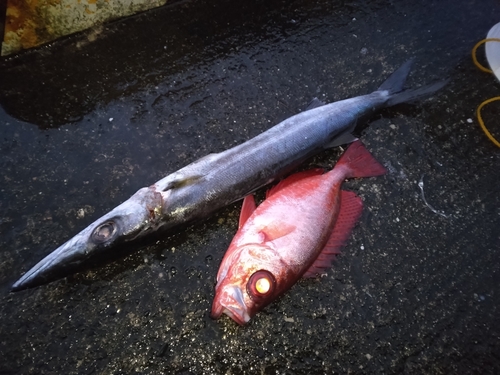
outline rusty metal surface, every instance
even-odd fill
[[[39,0],[35,1],[19,0],[7,0],[7,5],[5,10],[5,30],[1,51],[2,56],[7,55],[47,43],[64,36],[93,27],[97,27],[108,21],[130,15],[163,5],[168,1],[166,0]]]

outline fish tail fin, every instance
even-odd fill
[[[431,95],[447,84],[448,80],[441,81],[414,89],[404,89],[404,85],[414,63],[414,59],[410,59],[390,75],[388,79],[378,88],[378,91],[387,91],[389,95],[389,98],[386,103],[387,106],[391,106],[402,103],[414,101]]]
[[[388,91],[390,95],[392,95],[403,91],[406,80],[409,74],[414,63],[414,57],[413,59],[408,60],[389,76],[382,84],[378,89],[378,91]]]
[[[359,140],[352,143],[340,158],[335,168],[342,167],[346,172],[346,178],[351,178],[370,177],[382,175],[387,172],[386,168],[379,163],[370,153]]]

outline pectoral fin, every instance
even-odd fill
[[[263,242],[271,242],[277,239],[287,235],[294,231],[297,226],[284,223],[270,223],[261,229],[260,233],[262,234],[263,238]]]
[[[177,179],[170,182],[169,181],[168,185],[162,190],[165,191],[172,189],[176,189],[191,185],[196,183],[201,179],[204,177],[201,175],[193,175],[195,176],[190,176],[183,178]]]
[[[238,230],[242,228],[242,227],[255,210],[256,209],[256,205],[255,201],[254,196],[253,194],[249,194],[251,195],[246,196],[243,201],[239,219],[239,223]]]

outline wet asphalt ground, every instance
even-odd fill
[[[0,374],[394,374],[500,374],[500,236],[499,151],[481,132],[473,114],[481,101],[500,94],[500,83],[471,65],[470,50],[500,18],[500,4],[492,0],[472,1],[260,1],[242,3],[220,0],[214,3],[195,1],[179,2],[0,61],[0,164]],[[359,193],[365,204],[363,215],[342,255],[325,277],[301,282],[259,314],[244,328],[226,317],[214,322],[209,316],[217,267],[237,227],[239,204],[232,205],[204,221],[154,239],[76,275],[27,291],[9,293],[10,285],[49,252],[143,187],[208,153],[221,151],[248,139],[302,109],[315,96],[328,102],[371,92],[398,66],[411,57],[417,58],[409,86],[450,78],[449,84],[433,98],[420,103],[395,107],[358,126],[357,134],[389,172],[387,176],[346,182],[345,188]],[[325,150],[305,166],[333,166],[341,150]],[[484,118],[498,138],[498,108],[493,104],[484,109]],[[425,198],[434,212],[424,202],[419,184],[422,179]]]

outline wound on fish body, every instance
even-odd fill
[[[379,164],[360,142],[356,140],[341,157],[334,169],[326,173],[319,169],[296,173],[285,179],[269,190],[263,203],[256,208],[253,196],[246,197],[243,203],[238,231],[232,241],[220,265],[211,315],[216,320],[224,313],[241,325],[245,324],[259,311],[294,285],[296,281],[302,277],[313,277],[330,267],[332,261],[345,244],[361,214],[363,201],[352,192],[340,190],[345,178],[378,176],[386,173],[385,167]]]

